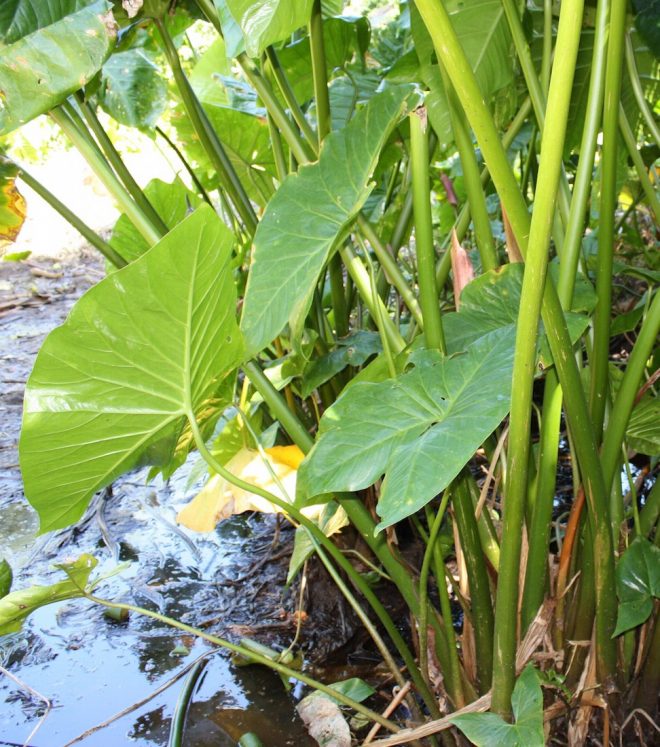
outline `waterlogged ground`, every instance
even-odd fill
[[[274,548],[272,518],[238,518],[224,523],[215,534],[193,536],[175,526],[175,511],[195,493],[195,469],[175,476],[168,487],[160,482],[146,486],[144,470],[115,483],[112,494],[97,499],[85,519],[76,529],[36,538],[38,519],[24,500],[16,450],[24,384],[41,341],[50,329],[62,322],[77,297],[102,277],[102,264],[85,249],[68,257],[31,259],[23,264],[0,262],[0,352],[2,385],[0,389],[0,554],[10,562],[15,572],[14,589],[60,579],[51,564],[87,552],[99,558],[99,571],[110,571],[120,560],[132,563],[98,591],[100,595],[141,605],[236,640],[245,634],[266,642],[290,640],[294,632],[291,595],[283,591],[286,561],[266,562],[251,576],[249,570],[266,557],[278,556],[292,539],[285,530]],[[164,688],[193,661],[212,649],[209,645],[146,618],[133,616],[126,622],[115,622],[84,600],[45,607],[32,617],[22,632],[0,639],[0,663],[24,684],[48,698],[52,705],[29,747],[62,747],[73,743],[91,747],[151,746],[167,744],[171,717],[185,677]],[[256,732],[269,747],[314,745],[295,714],[293,697],[287,695],[279,679],[260,667],[236,668],[223,652],[211,654],[196,688],[187,723],[184,745],[199,747],[231,747],[246,731]],[[0,745],[23,745],[46,711],[43,701],[0,672]],[[144,704],[104,728],[93,729],[115,714],[143,700]]]

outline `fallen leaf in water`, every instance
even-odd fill
[[[267,513],[282,513],[280,509],[265,498],[232,485],[219,475],[214,475],[192,501],[178,513],[177,519],[179,523],[194,531],[205,532],[212,531],[218,522],[233,515],[251,511]],[[277,446],[265,450],[265,459],[259,452],[243,448],[226,465],[227,470],[244,481],[268,491],[287,502],[293,501],[296,491],[297,469],[304,456],[297,446]]]

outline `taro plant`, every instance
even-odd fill
[[[660,327],[657,240],[657,14],[652,3],[615,0],[514,3],[510,0],[418,0],[389,4],[389,24],[372,30],[366,18],[344,15],[340,0],[55,1],[11,0],[0,10],[0,126],[5,133],[47,112],[93,167],[124,212],[107,243],[17,164],[3,166],[2,236],[14,237],[20,218],[14,182],[18,173],[73,224],[108,258],[108,276],[79,300],[65,323],[46,338],[27,386],[20,453],[26,493],[47,532],[77,522],[95,493],[135,466],[147,464],[169,476],[197,448],[212,475],[199,510],[221,515],[213,496],[230,484],[278,509],[298,528],[291,577],[316,552],[368,630],[397,683],[412,682],[411,708],[419,726],[381,742],[394,745],[458,727],[477,744],[543,744],[543,703],[549,732],[584,742],[588,728],[625,729],[637,708],[651,713],[658,684],[658,482],[657,334]],[[182,156],[191,182],[137,186],[103,125],[98,111],[162,138]],[[411,626],[403,634],[363,572],[332,538],[349,524],[361,539],[370,564],[396,588],[409,612]],[[297,447],[295,496],[283,483],[263,447]],[[247,478],[236,455],[246,443],[272,473],[268,488]],[[195,50],[186,30],[193,22],[204,24],[215,40]],[[0,622],[7,631],[18,620],[12,593],[0,603]],[[571,483],[557,486],[559,455],[570,462]],[[402,559],[406,546],[421,547],[419,564]],[[393,732],[398,724],[353,704]],[[82,580],[79,594],[100,601]],[[559,508],[558,491],[567,488],[570,496]],[[286,672],[284,664],[252,657]]]

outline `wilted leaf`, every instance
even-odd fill
[[[474,278],[474,270],[468,255],[464,248],[460,245],[455,229],[452,229],[451,240],[451,260],[453,279],[453,284],[455,303],[457,311],[460,309],[460,296],[463,290]]]
[[[621,557],[616,567],[617,593],[620,603],[614,637],[645,622],[651,614],[653,607],[653,599],[660,597],[660,549],[643,537],[636,537]]]
[[[310,735],[322,747],[351,747],[350,729],[338,705],[322,693],[313,693],[300,701],[296,708]]]
[[[16,186],[16,179],[20,173],[20,169],[8,159],[0,156],[0,254],[2,254],[6,245],[13,243],[16,239],[24,222],[26,214],[26,205],[23,197]]]
[[[288,322],[299,324],[309,309],[316,281],[323,267],[363,205],[372,189],[369,180],[376,165],[379,153],[392,130],[418,99],[410,86],[391,88],[374,97],[343,130],[333,133],[326,139],[318,163],[301,167],[298,173],[287,177],[269,203],[255,235],[251,270],[248,281],[241,324],[249,349],[253,352],[259,351],[276,337]]]
[[[75,561],[56,566],[65,572],[68,576],[67,580],[48,586],[36,586],[10,593],[0,599],[0,635],[19,631],[27,617],[38,608],[51,603],[83,596],[83,592],[89,581],[89,576],[97,564],[97,560],[89,555],[83,555]]]
[[[516,682],[512,696],[512,708],[515,719],[515,724],[506,723],[499,715],[488,713],[475,713],[456,716],[450,720],[478,747],[543,747],[545,743],[543,724],[543,697],[539,675],[530,663],[523,671]]]
[[[235,291],[231,266],[232,235],[209,206],[204,205],[182,222],[142,257],[102,280],[77,302],[65,323],[45,339],[26,389],[20,456],[26,495],[40,515],[42,532],[74,523],[83,513],[93,493],[138,464],[168,464],[186,420],[204,411],[217,392],[223,379],[243,358],[243,347],[235,316]]]
[[[231,516],[249,511],[256,511],[264,513],[281,513],[281,509],[263,497],[239,488],[225,480],[219,475],[214,475],[200,492],[177,516],[177,521],[192,530],[202,532],[212,531],[218,522]],[[227,470],[244,481],[268,491],[286,502],[291,502],[295,498],[297,469],[304,456],[297,446],[276,446],[265,450],[268,466],[260,452],[242,448],[226,465]]]

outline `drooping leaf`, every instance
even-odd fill
[[[543,724],[543,697],[539,675],[530,663],[520,675],[515,685],[511,700],[515,723],[509,724],[498,715],[490,713],[478,713],[466,714],[454,717],[450,720],[478,747],[542,747],[545,743]]]
[[[616,626],[613,637],[642,624],[647,620],[653,609],[653,599],[660,597],[660,549],[643,537],[636,537],[621,557],[616,567],[617,594],[620,601]]]
[[[259,351],[281,332],[287,322],[299,323],[308,311],[316,281],[324,265],[371,192],[370,177],[376,165],[379,153],[391,132],[407,111],[414,107],[417,97],[410,86],[391,88],[376,96],[354,118],[344,130],[331,134],[326,140],[318,162],[301,168],[298,173],[287,177],[270,202],[255,234],[252,264],[248,281],[241,324],[250,351]]]
[[[114,54],[102,67],[101,85],[97,94],[102,108],[119,123],[130,127],[149,128],[154,127],[165,109],[167,101],[167,85],[151,54],[145,49],[135,48]]]
[[[159,179],[154,179],[148,183],[143,192],[166,225],[171,229],[180,223],[192,209],[198,208],[202,201],[200,197],[186,188],[184,184],[177,178],[171,183],[167,183]],[[109,244],[129,263],[141,256],[149,249],[149,245],[126,215],[122,214],[115,224]]]
[[[21,170],[13,163],[0,155],[0,255],[4,253],[4,248],[15,241],[20,231],[26,217],[26,205],[23,197],[16,186],[16,179]]]
[[[98,0],[68,15],[56,17],[54,22],[18,39],[14,42],[0,47],[0,134],[5,134],[58,104],[69,94],[85,85],[98,71],[112,50],[116,36],[115,24],[108,12],[111,6],[108,0]],[[57,4],[51,0],[46,3],[52,10]]]
[[[0,598],[5,597],[10,592],[13,579],[13,575],[11,567],[5,558],[0,561]]]
[[[309,20],[314,0],[225,0],[226,6],[241,29],[247,54],[252,57],[257,57],[264,51],[267,46],[288,39],[294,31],[307,24]]]
[[[497,0],[473,0],[468,3],[458,0],[448,0],[444,4],[456,33],[479,83],[482,93],[496,116],[498,123],[506,122],[515,109],[515,56],[502,3]],[[412,32],[420,64],[420,69],[425,85],[431,90],[426,100],[430,121],[441,142],[450,143],[453,139],[446,97],[432,41],[415,6],[411,4],[410,8]]]
[[[83,591],[88,584],[90,575],[97,564],[97,560],[92,556],[85,554],[74,561],[55,566],[66,572],[68,579],[48,586],[36,586],[12,592],[0,599],[0,635],[19,631],[28,616],[37,609],[51,603],[83,596]]]
[[[359,366],[366,362],[370,357],[383,351],[380,334],[363,330],[359,330],[345,338],[338,340],[336,349],[325,355],[311,361],[305,369],[301,389],[302,396],[306,398],[318,387],[332,378],[348,366]]]
[[[381,383],[360,383],[349,388],[323,415],[316,443],[301,466],[298,483],[299,496],[308,503],[318,494],[363,489],[374,483],[381,475],[385,475],[377,511],[382,520],[378,528],[390,525],[412,514],[431,500],[450,483],[508,412],[513,360],[513,348],[509,330],[497,330],[474,343],[461,355],[436,359],[430,365],[418,365],[411,371]]]
[[[193,531],[204,532],[212,531],[218,522],[233,515],[253,511],[265,513],[282,513],[281,509],[262,496],[237,487],[216,474],[212,477],[198,495],[178,513],[177,521]],[[227,470],[244,481],[268,491],[286,502],[291,502],[295,498],[297,469],[304,456],[297,446],[276,447],[265,449],[265,457],[256,451],[245,448],[240,449],[225,466]]]
[[[204,205],[182,222],[142,257],[101,281],[78,301],[66,322],[47,336],[27,385],[19,453],[27,498],[39,512],[42,532],[65,526],[80,518],[94,492],[124,472],[140,464],[163,464],[169,462],[186,419],[197,415],[215,395],[224,376],[240,362],[244,350],[235,317],[235,293],[230,264],[233,237],[210,207]]]
[[[642,399],[633,410],[627,428],[626,439],[629,446],[638,452],[652,456],[660,454],[660,398],[648,396]]]

